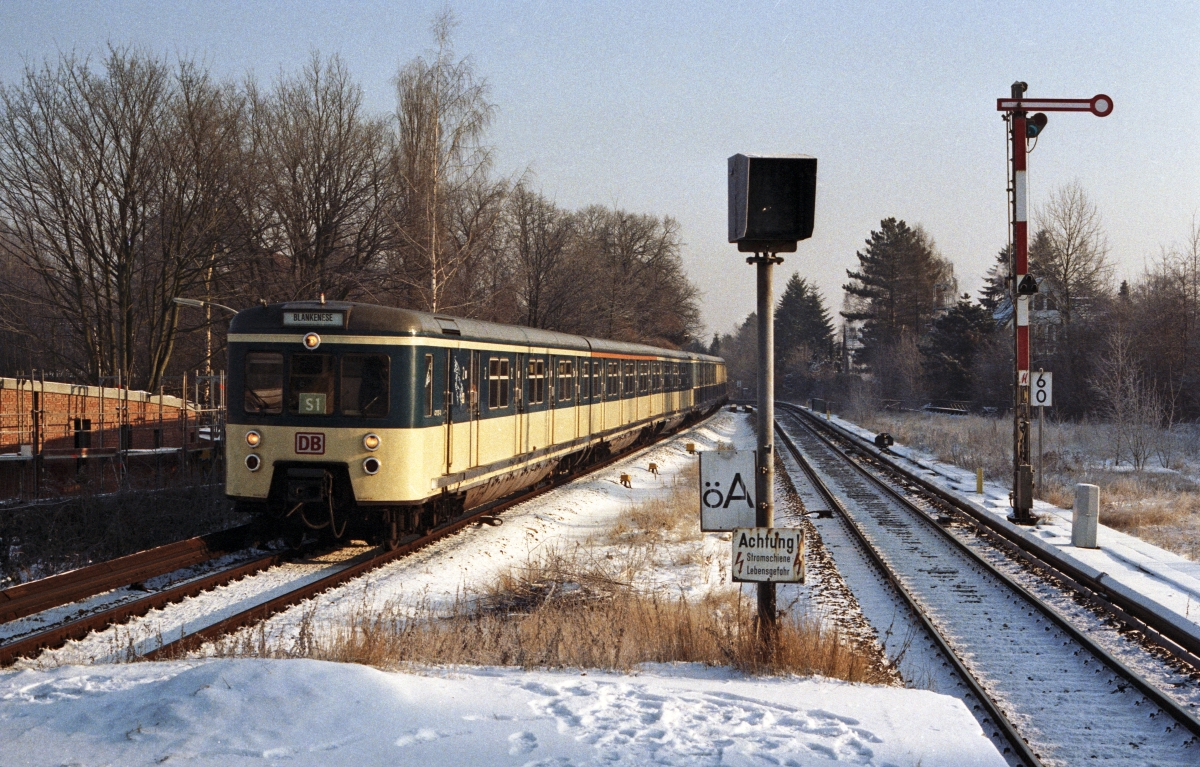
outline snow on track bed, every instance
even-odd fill
[[[127,586],[110,590],[87,598],[48,609],[20,618],[0,624],[0,643],[9,643],[71,621],[139,600],[151,593],[164,591],[199,579],[212,573],[232,567],[262,555],[262,551],[248,549],[230,553],[141,581],[141,588]]]
[[[203,658],[172,662],[71,666],[0,673],[0,735],[5,759],[24,765],[168,763],[223,765],[493,764],[498,765],[642,764],[819,765],[850,764],[997,767],[1006,764],[961,700],[932,692],[813,679],[747,677],[729,670],[689,664],[644,666],[633,674],[458,667],[391,673],[354,665],[301,660]],[[371,599],[422,599],[437,604],[548,547],[593,543],[628,503],[667,492],[694,458],[684,451],[686,441],[708,450],[722,443],[752,448],[754,431],[748,417],[723,413],[690,431],[504,513],[505,525],[464,531],[273,618],[263,626],[284,639],[305,611],[329,621]],[[689,594],[738,587],[728,583],[729,536],[710,535],[666,544],[649,575],[655,586]],[[798,611],[814,609],[863,642],[875,637],[836,568],[814,573],[809,584],[780,586],[780,605]],[[778,498],[796,500],[782,471],[777,477]],[[633,488],[622,488],[616,480],[622,471],[633,475]],[[799,507],[784,500],[780,518],[799,513]],[[659,463],[661,478],[646,471],[650,461]]]
[[[839,515],[823,517],[813,515],[827,504],[810,484],[789,451],[782,450],[776,453],[784,469],[776,472],[777,483],[786,478],[788,486],[784,494],[776,493],[776,521],[778,526],[803,526],[806,531],[806,576],[819,616],[859,645],[873,645],[906,685],[959,696],[963,685],[947,665],[902,598],[874,565]],[[808,515],[797,521],[798,515],[788,509],[791,493],[798,497]]]
[[[150,612],[145,615],[91,634],[81,640],[70,641],[61,648],[45,651],[36,658],[20,660],[13,665],[17,668],[46,667],[59,665],[119,662],[141,656],[167,642],[192,632],[339,570],[370,549],[351,546],[305,560],[289,562]]]
[[[1057,582],[1010,552],[997,547],[991,538],[981,533],[976,525],[956,519],[943,527],[997,569],[1035,595],[1041,601],[1129,668],[1137,672],[1162,692],[1194,715],[1200,714],[1200,676],[1195,668],[1181,662],[1154,644],[1141,632],[1128,630],[1126,625],[1101,608],[1090,604],[1071,588]],[[860,460],[862,465],[918,506],[934,511],[927,498],[914,491],[911,486],[898,484],[894,476]]]
[[[1069,637],[1035,607],[969,557],[923,519],[875,487],[791,415],[782,414],[782,423],[813,467],[839,499],[963,661],[1048,765],[1082,763],[1090,758],[1129,764],[1168,764],[1195,765],[1200,759],[1200,743],[1168,714],[1149,701],[1122,677]]]
[[[248,638],[287,647],[299,636],[302,625],[320,622],[337,623],[354,611],[377,609],[388,603],[421,603],[436,608],[450,605],[455,599],[493,581],[500,572],[534,559],[553,547],[563,552],[594,544],[592,537],[605,532],[625,507],[666,492],[685,467],[698,459],[685,451],[686,442],[694,442],[698,450],[715,449],[720,443],[753,444],[753,425],[747,419],[723,411],[703,423],[504,512],[501,526],[475,526],[436,542],[359,578],[287,609],[260,624],[232,634],[234,642]],[[682,564],[653,567],[647,574],[652,580],[639,584],[690,597],[702,595],[715,586],[728,588],[728,543],[719,536],[705,536],[701,542],[681,544],[696,550],[678,558]],[[795,598],[802,586],[781,590],[780,602]],[[621,473],[630,473],[632,488],[625,488],[618,483]],[[657,463],[659,475],[654,477],[648,470],[649,463]],[[587,548],[586,556],[604,556],[595,548]],[[211,644],[197,650],[200,655],[213,651]]]

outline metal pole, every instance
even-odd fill
[[[774,363],[774,312],[772,279],[774,264],[782,262],[782,258],[765,252],[747,260],[757,266],[758,369],[757,402],[758,471],[756,494],[758,505],[756,512],[756,526],[764,528],[774,527],[773,481]],[[776,619],[776,589],[774,583],[758,583],[757,595],[759,637],[764,645],[769,645],[774,634]]]
[[[1043,438],[1044,416],[1044,406],[1039,405],[1039,430],[1038,439],[1039,455],[1037,477],[1037,482],[1038,494],[1042,496],[1045,485],[1043,460],[1044,462]]]
[[[1013,194],[1012,227],[1014,247],[1013,279],[1010,287],[1014,312],[1014,349],[1015,353],[1013,490],[1012,497],[1013,515],[1008,518],[1016,524],[1031,525],[1037,521],[1031,512],[1033,483],[1030,462],[1030,395],[1029,377],[1030,364],[1028,295],[1021,295],[1020,286],[1028,275],[1027,187],[1026,170],[1027,153],[1026,116],[1025,111],[1013,111],[1011,121],[1012,181]],[[1012,98],[1019,99],[1023,96],[1027,86],[1022,81],[1012,84]]]

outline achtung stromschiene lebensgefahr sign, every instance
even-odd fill
[[[731,576],[734,582],[805,582],[804,534],[802,529],[772,528],[748,528],[733,531],[732,544]]]
[[[700,452],[700,476],[701,530],[705,532],[725,532],[744,527],[753,527],[756,523],[756,507],[755,452],[751,450],[740,451],[719,450]]]

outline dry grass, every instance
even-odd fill
[[[486,594],[458,599],[447,611],[388,603],[381,611],[364,605],[340,622],[317,626],[311,614],[305,617],[297,640],[289,648],[269,647],[261,634],[225,641],[217,654],[308,658],[358,663],[389,669],[426,665],[485,665],[529,668],[587,668],[630,672],[642,664],[682,662],[730,666],[746,673],[818,675],[855,682],[890,683],[890,678],[839,636],[824,630],[819,622],[804,617],[783,620],[771,653],[763,653],[754,631],[753,606],[733,589],[692,602],[680,596],[641,592],[622,578],[621,565],[581,561],[555,553],[530,562],[505,574]]]
[[[605,545],[623,547],[640,547],[701,540],[697,510],[699,506],[699,461],[692,461],[684,470],[663,481],[667,491],[627,506],[599,540]]]
[[[1162,438],[1170,443],[1170,451],[1157,455],[1147,471],[1134,471],[1126,465],[1113,469],[1113,436],[1107,424],[1087,422],[1058,423],[1046,421],[1044,437],[1045,480],[1039,489],[1039,497],[1061,508],[1072,508],[1076,483],[1097,484],[1101,489],[1101,523],[1200,562],[1200,484],[1181,470],[1200,459],[1195,436],[1184,428]],[[862,418],[859,423],[869,430],[890,432],[899,443],[931,453],[940,460],[967,469],[983,467],[989,480],[1007,482],[1011,475],[1011,422],[1005,418],[907,413],[875,413]],[[1036,423],[1033,431],[1036,450]]]
[[[784,618],[770,653],[764,653],[756,635],[754,606],[735,588],[723,585],[694,600],[654,585],[664,566],[706,565],[698,518],[698,466],[694,463],[686,470],[663,480],[663,491],[624,509],[611,526],[572,551],[549,550],[503,572],[492,583],[441,608],[428,603],[389,602],[380,608],[367,599],[342,619],[319,623],[311,612],[304,617],[296,640],[286,647],[268,641],[262,632],[225,640],[216,647],[217,654],[316,658],[393,669],[429,664],[514,666],[524,668],[590,668],[629,672],[644,663],[682,662],[729,666],[748,673],[818,675],[855,682],[895,683],[873,658],[813,618]]]

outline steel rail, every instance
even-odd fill
[[[983,531],[1003,540],[1005,547],[1077,590],[1083,596],[1150,638],[1163,649],[1182,661],[1200,670],[1200,636],[1154,612],[1125,593],[1117,583],[1106,583],[1107,572],[1091,573],[1045,546],[1037,546],[1003,521],[992,516],[935,484],[907,470],[889,458],[872,443],[834,424],[826,422],[804,409],[790,403],[781,403],[790,411],[835,434],[907,481],[911,482],[963,515]]]
[[[0,623],[7,622],[168,573],[181,568],[201,563],[238,549],[252,526],[246,525],[168,544],[0,590]]]
[[[56,648],[73,639],[80,639],[93,631],[145,614],[152,610],[234,581],[278,564],[286,557],[284,553],[272,553],[147,596],[139,598],[21,638],[0,646],[0,667],[10,665],[19,658],[33,655],[44,650]]]
[[[984,715],[980,721],[981,725],[990,724],[996,728],[991,737],[1008,742],[1005,755],[1013,757],[1021,764],[1030,767],[1041,767],[1042,761],[976,679],[961,661],[914,597],[903,584],[898,576],[870,543],[864,532],[844,506],[812,468],[777,419],[775,425],[776,432],[812,485],[831,507],[839,513],[854,538],[878,570],[898,594],[952,667],[975,701],[976,708],[982,708]]]
[[[445,523],[417,538],[403,543],[396,548],[359,560],[336,572],[202,628],[173,641],[167,642],[143,655],[146,660],[158,660],[179,657],[202,644],[241,628],[261,622],[287,608],[423,548],[468,526],[556,489],[563,485],[631,457],[660,442],[676,435],[692,424],[669,433],[658,434],[646,443],[636,443],[622,452],[568,474],[553,479],[518,496],[499,500],[480,507],[466,515]],[[701,422],[718,410],[714,409]]]
[[[1138,673],[1120,661],[1062,615],[1008,575],[1002,572],[921,510],[902,494],[849,457],[828,438],[808,422],[819,421],[793,405],[788,405],[785,409],[800,416],[797,420],[871,483],[949,541],[972,561],[1029,602],[1080,645],[1115,672],[1129,681],[1144,695],[1195,735],[1200,736],[1200,720]]]

